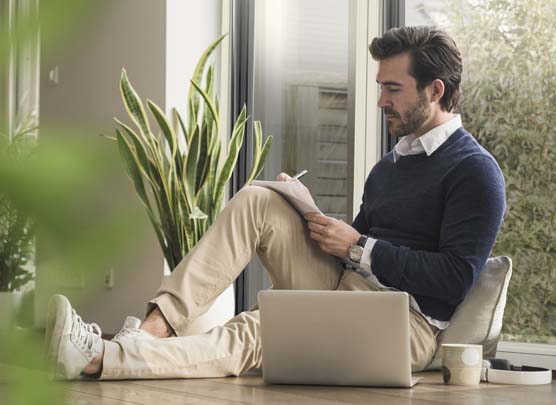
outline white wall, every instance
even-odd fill
[[[40,123],[71,123],[90,129],[92,134],[104,133],[113,134],[114,128],[113,115],[127,120],[118,89],[121,67],[125,66],[135,88],[143,98],[149,98],[168,111],[175,106],[185,107],[189,78],[203,49],[220,34],[221,20],[221,0],[188,1],[178,0],[155,1],[149,0],[86,0],[95,4],[95,8],[103,11],[90,17],[87,25],[68,48],[61,52],[43,58],[41,69]],[[159,285],[163,272],[163,257],[145,214],[136,219],[141,226],[142,233],[133,253],[128,255],[116,271],[114,289],[105,289],[87,279],[84,289],[55,287],[55,292],[40,281],[49,277],[37,264],[36,325],[43,326],[47,298],[54,292],[66,294],[70,299],[84,296],[88,299],[76,307],[85,320],[98,322],[105,333],[117,333],[126,315],[144,316],[146,301],[152,297]],[[114,176],[114,184],[106,184],[106,191],[116,200],[115,205],[122,206],[122,199],[135,208],[140,204],[122,168]],[[54,85],[48,81],[48,72],[56,66],[59,71],[59,85]]]
[[[197,61],[207,46],[221,35],[221,13],[222,9],[221,0],[186,1],[182,0],[166,0],[167,5],[166,14],[166,44],[168,51],[166,55],[166,104],[167,108],[177,107],[181,115],[185,118],[187,96],[189,91],[190,83]],[[220,75],[216,72],[215,78],[219,79]],[[214,52],[216,58],[220,52]],[[219,81],[217,80],[216,85],[217,90]],[[218,62],[217,58],[213,61]]]

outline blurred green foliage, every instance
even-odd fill
[[[5,292],[18,290],[32,280],[34,275],[30,267],[34,254],[34,225],[31,217],[16,206],[0,189],[0,292]],[[35,137],[31,134],[34,129],[32,118],[21,122],[15,129],[13,134],[0,132],[0,160],[11,165],[19,161],[28,159],[35,147]]]
[[[137,219],[143,215],[140,206],[131,206],[125,201],[115,201],[109,189],[114,182],[114,174],[123,172],[117,151],[96,134],[97,130],[73,124],[73,126],[48,127],[39,124],[39,141],[34,154],[21,159],[0,159],[0,191],[18,210],[33,217],[36,223],[37,255],[37,269],[50,269],[46,273],[52,275],[51,269],[69,274],[88,274],[101,280],[105,269],[123,256],[128,255],[142,232]],[[48,381],[44,372],[42,333],[17,328],[0,330],[0,404],[65,404],[62,385]],[[35,12],[20,17],[9,33],[8,24],[0,23],[0,71],[5,71],[11,47],[28,40],[32,41],[37,32],[37,25],[41,25],[41,57],[43,61],[55,54],[63,51],[88,23],[91,13],[99,12],[108,2],[97,4],[91,1],[46,0],[40,2],[40,19]],[[29,313],[21,316],[31,319],[34,305],[27,305],[26,309]],[[55,280],[41,279],[46,291]],[[6,122],[0,122],[0,128],[7,128]],[[84,291],[83,295],[93,293]]]
[[[556,342],[556,108],[556,38],[556,2],[539,0],[456,0],[445,8],[449,13],[439,17],[437,21],[453,35],[462,53],[464,63],[463,98],[459,108],[465,126],[497,159],[506,178],[508,210],[492,255],[509,255],[513,261],[513,275],[509,288],[503,330],[505,340]]]
[[[130,206],[124,201],[113,201],[106,188],[113,182],[114,174],[122,171],[117,151],[102,138],[82,128],[47,128],[43,126],[41,130],[41,138],[36,151],[30,158],[15,164],[0,160],[0,188],[22,211],[30,213],[36,220],[37,244],[37,269],[51,275],[62,272],[71,278],[73,274],[86,274],[90,277],[101,279],[106,268],[123,256],[132,254],[133,247],[142,233],[142,229],[137,220],[143,213],[140,206]],[[43,369],[42,346],[42,336],[20,329],[0,331],[0,404],[8,397],[15,399],[9,404],[63,403],[60,389],[46,381],[46,375],[37,371]],[[57,280],[41,278],[42,288],[49,291]],[[2,370],[5,364],[22,366],[23,368]],[[85,299],[95,291],[84,290],[80,299]]]

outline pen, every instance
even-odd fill
[[[302,170],[301,172],[293,176],[293,179],[299,179],[308,173],[308,170]]]

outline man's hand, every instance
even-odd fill
[[[349,247],[357,242],[361,235],[351,226],[340,220],[317,213],[307,213],[304,217],[308,222],[308,226],[310,230],[310,237],[314,240],[318,242],[319,246],[324,252],[340,257],[347,257]]]
[[[282,181],[286,182],[295,181],[297,180],[287,174],[283,172],[281,172],[277,177],[276,181]]]
[[[291,182],[297,182],[299,183],[306,189],[307,193],[311,194],[310,193],[310,192],[306,186],[298,179],[296,179],[283,172],[282,172],[277,176],[276,181]]]

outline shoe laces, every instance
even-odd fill
[[[141,330],[136,328],[125,328],[121,330],[114,336],[113,340],[116,340],[128,338],[133,338],[139,335],[141,335]]]
[[[75,339],[76,343],[78,344],[92,356],[94,357],[100,353],[98,343],[101,338],[102,334],[100,327],[95,323],[85,323],[80,316],[72,309],[73,326],[72,335]]]

